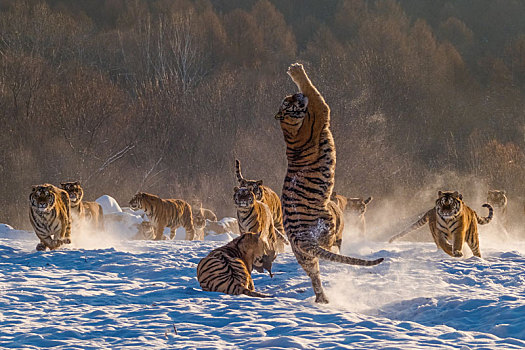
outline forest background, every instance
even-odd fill
[[[280,194],[286,167],[285,148],[279,124],[273,118],[284,96],[298,90],[285,73],[289,64],[300,60],[332,109],[331,123],[337,149],[336,191],[349,196],[371,196],[405,202],[422,199],[421,211],[430,207],[438,189],[456,189],[468,192],[505,189],[511,201],[523,209],[525,186],[525,1],[503,0],[436,1],[432,0],[323,0],[213,0],[120,0],[36,1],[0,0],[0,180],[0,222],[28,228],[28,196],[32,185],[47,182],[57,184],[66,180],[81,180],[88,201],[106,193],[125,204],[138,190],[173,198],[200,198],[206,207],[216,210],[220,216],[233,215],[234,158],[241,159],[245,177],[262,180]]]

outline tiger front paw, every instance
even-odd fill
[[[462,257],[463,255],[464,254],[460,251],[456,250],[455,252],[454,250],[453,256],[456,257]]]
[[[294,63],[289,66],[287,73],[289,75],[293,78],[299,76],[303,76],[306,74],[304,68],[302,64],[298,63]]]
[[[69,238],[64,238],[63,240],[62,238],[62,243],[65,244],[71,244],[71,239]]]
[[[36,250],[39,251],[45,251],[46,249],[46,248],[45,244],[41,243],[38,243],[36,247]]]

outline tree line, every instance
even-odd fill
[[[261,180],[280,193],[286,166],[281,130],[273,117],[284,96],[296,90],[284,71],[291,62],[301,61],[332,109],[332,128],[337,148],[336,191],[350,195],[373,195],[377,198],[394,193],[409,199],[416,189],[432,187],[436,175],[444,175],[443,185],[452,189],[463,183],[460,178],[475,178],[482,186],[507,190],[510,196],[525,197],[525,104],[525,2],[501,1],[331,0],[326,1],[272,0],[148,0],[33,1],[0,0],[0,121],[4,131],[0,139],[0,222],[27,228],[27,210],[30,185],[80,179],[89,200],[108,193],[124,204],[139,190],[173,198],[200,198],[207,207],[214,208],[220,216],[233,214],[234,158],[242,160],[244,176]]]

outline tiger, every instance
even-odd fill
[[[72,221],[75,226],[81,222],[88,222],[94,226],[98,230],[104,231],[103,211],[102,206],[96,202],[82,201],[84,194],[83,188],[81,186],[79,180],[74,182],[64,182],[60,184],[61,188],[68,193],[70,201]]]
[[[394,241],[423,226],[428,222],[433,239],[438,249],[442,249],[447,254],[453,257],[463,257],[462,248],[465,241],[475,256],[481,257],[477,224],[483,225],[489,223],[493,217],[493,209],[491,205],[486,203],[481,206],[488,208],[490,214],[486,217],[479,217],[476,212],[467,206],[463,201],[463,196],[457,191],[438,191],[438,198],[435,203],[435,207],[426,212],[419,220],[400,233],[390,238],[389,243]]]
[[[154,227],[155,236],[155,240],[161,240],[163,236],[163,231],[165,227],[170,227],[170,238],[173,239],[175,237],[176,229],[181,226],[186,230],[185,240],[194,240],[195,236],[195,230],[193,222],[191,207],[186,201],[179,199],[162,199],[156,195],[143,192],[139,192],[133,196],[129,203],[130,208],[135,211],[142,209],[145,213]]]
[[[345,217],[352,228],[356,227],[358,233],[361,238],[365,237],[366,233],[366,223],[365,214],[368,204],[373,200],[372,196],[365,199],[361,197],[351,198],[346,197],[333,192],[332,195],[331,200],[335,202],[340,207],[343,212],[349,213],[349,216]]]
[[[487,203],[494,207],[495,212],[496,222],[500,223],[502,227],[506,230],[508,230],[507,207],[507,202],[506,191],[502,190],[489,190],[487,196]]]
[[[288,163],[287,171],[284,181],[282,195],[283,222],[286,234],[296,258],[311,280],[317,303],[329,303],[322,286],[319,268],[319,259],[323,259],[348,264],[367,266],[376,265],[382,262],[383,258],[370,261],[348,257],[330,252],[338,239],[335,229],[335,217],[329,209],[329,203],[334,184],[334,176],[336,160],[335,145],[329,126],[330,122],[330,109],[324,99],[311,82],[301,64],[291,64],[287,72],[301,92],[285,97],[275,117],[280,123],[284,138]]]
[[[71,244],[71,221],[70,202],[68,194],[54,185],[45,183],[40,185],[33,186],[31,194],[29,195],[30,207],[29,215],[31,224],[34,229],[37,236],[40,240],[36,247],[36,251],[44,251],[47,247],[51,250],[57,249],[64,244]]]
[[[237,180],[239,183],[239,187],[246,187],[250,189],[254,192],[257,200],[267,204],[271,212],[273,219],[275,228],[282,233],[284,232],[282,211],[281,202],[278,195],[270,188],[267,186],[263,185],[263,180],[248,180],[244,178],[241,172],[241,164],[239,160],[235,158],[235,171]]]
[[[260,201],[256,200],[256,196],[252,190],[246,187],[236,187],[234,189],[234,203],[237,209],[237,216],[240,233],[243,234],[247,232],[260,232],[261,234],[268,243],[269,248],[267,252],[261,259],[261,261],[257,260],[254,266],[257,271],[262,273],[265,268],[269,273],[273,278],[272,268],[272,264],[278,253],[284,252],[284,246],[287,242],[282,233],[275,228],[272,216],[268,205]]]
[[[255,259],[262,256],[265,250],[265,244],[260,233],[246,232],[223,246],[213,250],[204,258],[200,261],[197,267],[197,278],[201,287],[204,291],[221,292],[226,294],[237,295],[242,294],[253,297],[270,297],[272,296],[255,291],[253,280],[251,276],[252,267]]]
[[[203,208],[201,202],[197,200],[193,200],[191,203],[194,227],[196,232],[196,239],[204,239],[204,230],[206,226],[208,220],[212,222],[217,222],[217,216],[211,210]]]

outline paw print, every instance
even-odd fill
[[[294,63],[290,65],[287,72],[290,76],[304,75],[305,73],[303,65],[299,63]]]

